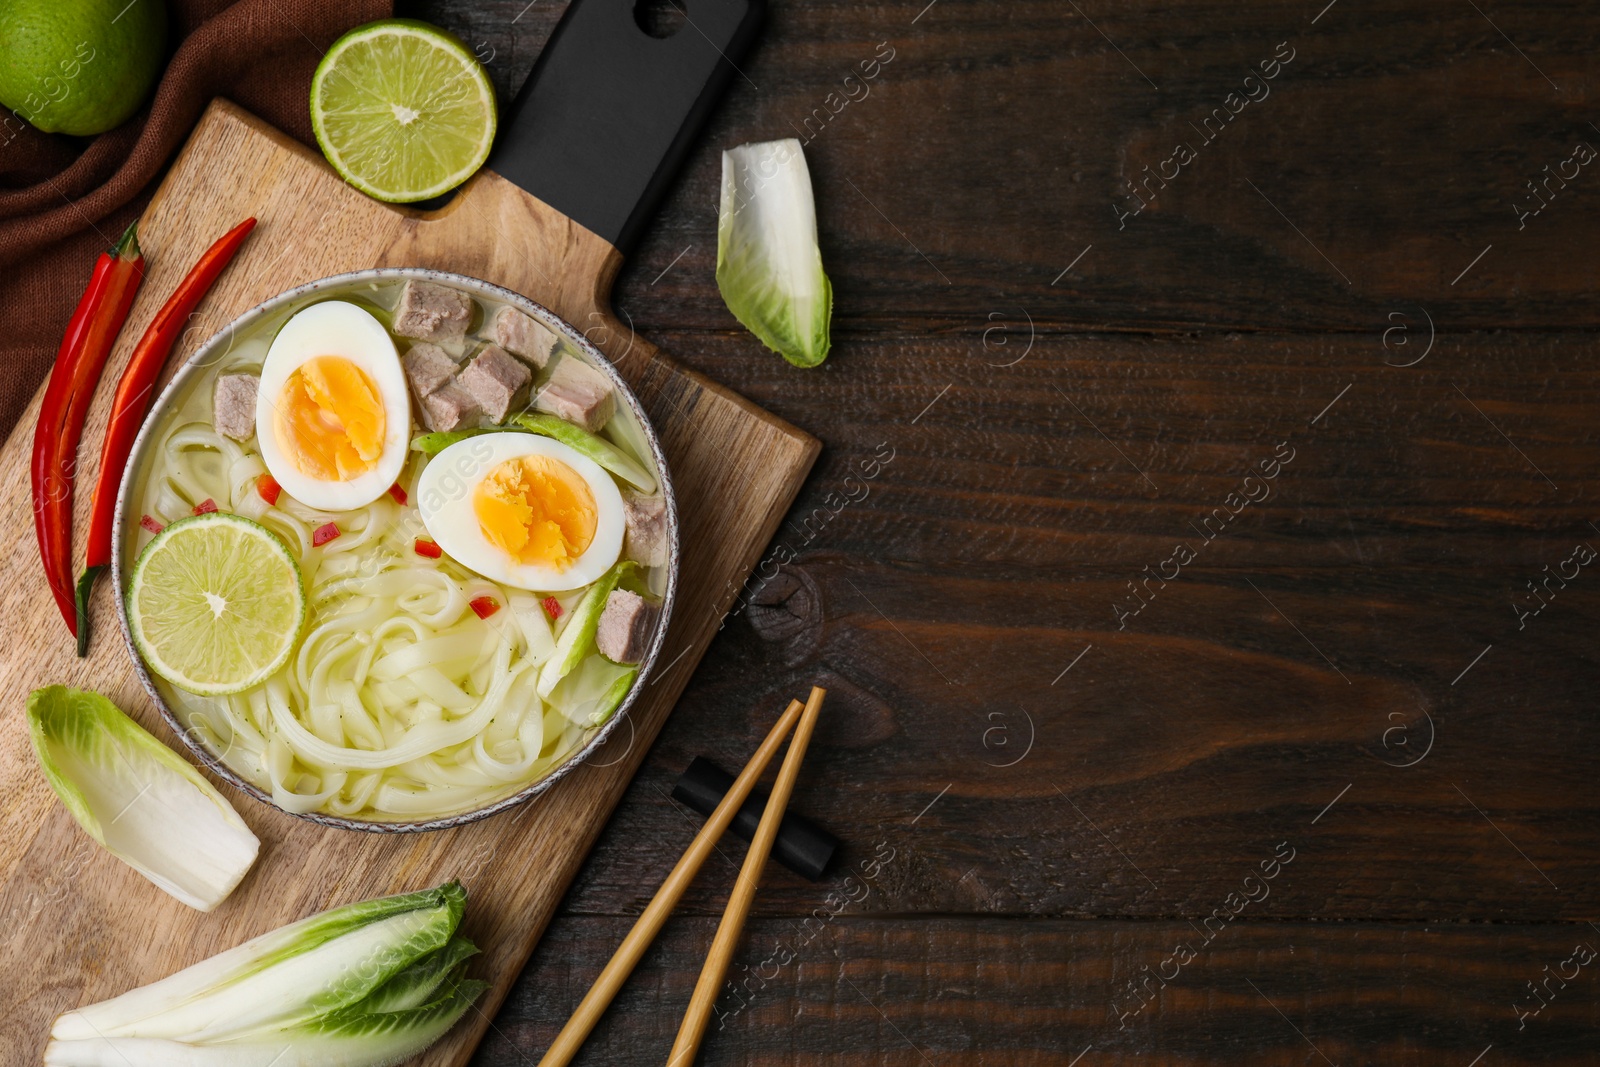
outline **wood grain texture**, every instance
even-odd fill
[[[756,47],[618,287],[617,300],[652,335],[663,327],[733,328],[714,286],[719,149],[747,141],[800,136],[818,193],[819,228],[841,330],[983,331],[993,311],[1089,330],[1364,330],[1385,325],[1388,312],[1426,307],[1442,329],[1600,324],[1600,179],[1588,165],[1523,224],[1516,207],[1537,204],[1526,183],[1545,178],[1581,139],[1600,151],[1600,22],[1584,3],[1440,5],[1404,0],[1357,4],[1277,0],[1241,5],[1212,0],[1064,5],[1053,0],[998,4],[976,0],[775,3]],[[515,91],[565,4],[477,0],[472,5],[419,2],[409,9],[454,27],[479,50],[504,93]],[[1209,143],[1194,129],[1286,41],[1296,57]],[[1118,228],[1133,183],[1158,170],[1181,140],[1197,154],[1140,215]],[[864,83],[860,71],[885,42],[895,57]],[[1495,247],[1457,282],[1457,278],[1489,244]]]
[[[1210,962],[1080,1067],[1097,1062],[1322,1063],[1242,983],[1243,972],[1305,1028],[1271,983],[1307,951],[1293,924],[1391,922],[1316,958],[1311,994],[1324,1004],[1334,1063],[1467,1064],[1492,1041],[1507,1063],[1579,1063],[1594,1045],[1593,992],[1584,984],[1519,1038],[1510,1004],[1549,960],[1489,952],[1469,965],[1446,940],[1413,936],[1490,922],[1497,937],[1589,938],[1600,831],[1593,704],[1600,589],[1586,569],[1521,628],[1512,603],[1580,542],[1598,547],[1594,339],[1580,333],[1445,338],[1414,368],[1371,334],[1167,339],[1037,333],[1013,321],[1006,337],[846,337],[824,382],[747,358],[737,335],[664,332],[659,338],[766,406],[816,426],[831,444],[768,554],[796,553],[762,593],[748,588],[563,905],[564,921],[595,931],[637,911],[701,822],[667,797],[678,774],[698,754],[734,767],[761,732],[754,709],[810,680],[830,687],[830,708],[791,806],[844,836],[847,873],[885,844],[900,854],[842,914],[875,924],[838,966],[822,948],[758,1024],[711,1035],[704,1062],[922,1063],[839,976],[861,985],[907,1034],[944,1034],[922,1046],[933,1062],[1068,1064],[1080,1018],[1109,1010],[1104,954],[1138,950],[1118,977],[1161,960],[1143,939],[1153,925],[1204,921],[1283,840],[1299,850],[1289,878],[1232,922],[1251,939],[1222,974]],[[586,1062],[658,1063],[743,851],[729,842],[686,896],[680,946],[631,981]],[[537,956],[476,1063],[507,1067],[538,1048],[570,1007],[549,992],[570,980],[573,998],[604,958],[606,934]],[[1248,506],[1121,631],[1112,609],[1144,568],[1161,562],[1283,440],[1297,449],[1265,500]],[[818,886],[774,867],[739,961],[755,969],[783,935],[852,891],[838,872]],[[995,980],[1010,961],[1033,959],[1040,927],[1058,920],[1064,938],[1098,931],[1053,981]],[[906,984],[889,1005],[862,978]],[[957,948],[974,922],[985,930],[982,951]]]
[[[1271,842],[1308,834],[1294,894],[1274,894],[1252,917],[1480,921],[1600,919],[1585,888],[1600,876],[1600,791],[1592,703],[1600,588],[1587,568],[1522,625],[1512,607],[1580,542],[1599,547],[1593,411],[1600,385],[1587,336],[1510,336],[1441,348],[1413,369],[1385,367],[1378,337],[1239,338],[1229,342],[1042,336],[1014,367],[985,367],[1002,357],[956,339],[841,343],[840,362],[812,401],[777,367],[745,367],[742,384],[754,399],[798,415],[810,409],[831,447],[773,544],[798,555],[763,592],[747,593],[565,906],[586,916],[632,910],[699,821],[665,799],[678,773],[699,753],[734,768],[760,727],[749,711],[811,679],[830,688],[830,708],[792,805],[838,832],[857,858],[950,787],[916,825],[916,863],[895,872],[873,906],[885,912],[1158,917],[1207,914]],[[1284,440],[1296,457],[1210,542],[1196,531]],[[1114,607],[1181,542],[1199,555],[1120,628]],[[806,915],[822,894],[787,873],[765,884],[758,914]],[[744,367],[735,337],[702,340],[698,358],[715,373]],[[684,906],[715,915],[730,874],[692,889]],[[895,455],[869,478],[881,442]]]
[[[475,1063],[511,1067],[540,1050],[701,820],[665,798],[688,761],[702,752],[733,768],[760,736],[755,700],[815,679],[833,695],[794,807],[842,834],[851,865],[888,841],[906,852],[829,931],[858,916],[841,966],[819,937],[755,1024],[713,1033],[706,1063],[1071,1064],[1109,1020],[1110,981],[1159,964],[1175,927],[1208,916],[1276,841],[1306,841],[1287,884],[1234,920],[1236,955],[1208,957],[1114,1042],[1076,1063],[1324,1064],[1241,979],[1250,978],[1337,1064],[1470,1064],[1586,1062],[1599,1040],[1587,976],[1519,1034],[1510,1003],[1589,930],[1599,830],[1594,708],[1596,592],[1587,571],[1521,630],[1511,600],[1584,539],[1596,546],[1596,197],[1587,167],[1519,230],[1527,186],[1594,131],[1600,17],[1578,3],[1155,3],[772,2],[764,33],[616,288],[619,309],[685,359],[830,445],[773,544],[797,557],[720,634]],[[835,352],[812,374],[747,351],[714,286],[719,149],[780,136],[802,136],[817,193],[820,239],[835,292]],[[743,850],[730,844],[685,898],[689,912],[626,990],[585,1063],[660,1064]],[[408,9],[451,26],[478,49],[504,92],[514,92],[565,5],[424,0]],[[1287,438],[1298,457],[1148,608],[1118,632],[1113,598],[1239,486],[1245,468]],[[1118,230],[1118,197],[1285,40],[1296,58],[1143,213]],[[741,962],[753,967],[836,891],[772,870]],[[805,123],[883,41],[896,57],[813,137]],[[897,457],[868,483],[861,473],[882,441]]]
[[[728,971],[729,963],[743,935],[745,923],[768,861],[826,695],[821,687],[813,687],[763,808],[759,822],[711,944],[679,1030],[669,1054],[669,1065],[694,1062]]]
[[[540,1067],[563,1067],[572,1060],[663,927],[677,909],[682,896],[713,851],[777,751],[788,738],[804,707],[793,699],[776,722],[673,867],[540,1060]]]
[[[1594,146],[1600,16],[1577,3],[1251,3],[774,2],[763,35],[615,288],[624,317],[680,359],[830,443],[772,545],[796,557],[720,631],[473,1063],[513,1067],[535,1061],[701,822],[665,797],[694,754],[737,767],[798,683],[827,684],[831,699],[793,803],[846,838],[846,869],[898,848],[862,901],[840,873],[817,885],[772,868],[737,963],[759,970],[780,943],[799,949],[770,994],[707,1041],[707,1064],[1307,1064],[1589,1064],[1600,1039],[1590,967],[1521,1031],[1512,1006],[1592,932],[1597,819],[1594,638],[1600,599],[1588,570],[1520,630],[1511,599],[1596,532],[1596,202],[1589,166],[1521,230],[1514,207],[1579,138]],[[720,148],[796,134],[883,41],[896,57],[806,145],[835,300],[835,352],[818,372],[798,372],[751,344],[721,304],[713,277]],[[588,1048],[584,1063],[661,1064],[743,851],[725,843]],[[419,0],[402,11],[449,25],[476,49],[509,99],[564,9],[563,0]],[[1251,505],[1121,632],[1112,599],[1239,486],[1244,469],[1285,438],[1299,450],[1267,501]],[[1301,849],[1287,873],[1156,1001],[1119,1031],[1113,1008],[1284,839]],[[1118,230],[1118,197],[1285,40],[1297,58],[1145,211]],[[40,868],[42,900],[66,895],[82,858]],[[88,953],[114,952],[103,931],[84,930]],[[866,482],[880,441],[897,457]],[[837,918],[796,947],[818,909]]]
[[[55,1015],[77,1004],[100,1000],[327,906],[460,878],[473,898],[463,931],[485,949],[474,971],[494,982],[477,1010],[418,1062],[440,1065],[464,1063],[711,637],[725,605],[767,541],[817,452],[817,442],[692,372],[684,372],[610,316],[606,295],[619,258],[612,248],[491,174],[481,174],[446,210],[429,215],[395,211],[349,189],[312,153],[223,102],[210,109],[146,213],[140,234],[152,267],[106,373],[113,382],[148,319],[214,235],[250,214],[261,219],[256,233],[206,302],[175,361],[251,304],[296,284],[336,272],[382,265],[419,265],[470,273],[524,292],[585,330],[635,385],[662,438],[680,501],[684,552],[678,601],[663,660],[617,742],[530,805],[461,829],[416,835],[367,835],[316,827],[239,796],[235,803],[263,842],[258,865],[226,903],[207,916],[174,902],[87,840],[54,799],[35,766],[20,708],[23,695],[41,684],[66,683],[102,690],[164,740],[176,744],[138,686],[112,622],[115,608],[104,586],[95,607],[102,624],[91,658],[80,662],[55,617],[34,558],[25,464],[38,398],[0,454],[0,522],[9,533],[17,564],[0,597],[0,685],[15,701],[0,738],[0,911],[7,917],[0,952],[6,979],[0,1038],[7,1064],[33,1060]],[[111,391],[104,390],[90,417],[86,440],[100,439]],[[79,480],[92,486],[96,472],[91,457]],[[85,520],[87,492],[78,495],[78,521]]]
[[[708,1067],[754,1063],[984,1067],[1095,1067],[1134,1062],[1176,1067],[1280,1067],[1468,1064],[1492,1045],[1482,1064],[1579,1066],[1593,1062],[1593,1034],[1600,1021],[1596,963],[1565,969],[1569,982],[1551,981],[1544,1009],[1520,1022],[1513,1005],[1538,1006],[1526,983],[1541,983],[1582,944],[1600,951],[1600,936],[1587,926],[1444,926],[1263,923],[1240,918],[1206,942],[1186,922],[1018,921],[976,916],[873,920],[846,913],[804,938],[789,919],[754,921],[735,970],[749,987],[720,1001],[700,1062]],[[671,924],[575,1065],[658,1065],[714,921],[698,917]],[[529,967],[530,978],[504,1007],[485,1043],[480,1063],[518,1063],[517,1049],[541,1048],[592,972],[586,963],[625,927],[617,918],[561,917],[552,926]],[[1196,953],[1165,986],[1150,977],[1182,944]]]

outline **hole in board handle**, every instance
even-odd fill
[[[636,0],[633,13],[636,25],[652,38],[665,39],[674,36],[687,22],[686,4],[682,0]]]

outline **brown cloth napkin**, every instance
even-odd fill
[[[17,133],[15,117],[0,132],[0,157],[0,434],[9,433],[49,369],[72,311],[87,284],[95,259],[141,213],[159,178],[213,96],[225,96],[308,144],[314,144],[307,105],[311,75],[327,47],[346,29],[393,13],[390,0],[168,0],[169,40],[179,43],[148,106],[122,126],[91,140],[44,134],[28,126]]]

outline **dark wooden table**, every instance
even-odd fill
[[[848,839],[840,870],[819,885],[770,869],[702,1062],[1015,1065],[1588,1064],[1600,1061],[1600,797],[1595,699],[1600,687],[1600,437],[1595,332],[1600,325],[1600,15],[1590,3],[1181,3],[775,2],[764,36],[620,283],[619,304],[662,347],[822,438],[826,451],[779,540],[797,559],[726,625],[480,1051],[483,1067],[534,1064],[700,822],[667,795],[693,755],[739,766],[785,698],[817,680],[833,692],[794,804]],[[820,371],[794,371],[736,326],[713,283],[720,148],[794,134],[807,139],[824,255],[835,289],[834,354]],[[727,843],[586,1048],[582,1064],[661,1064],[743,852]],[[417,10],[477,45],[504,93],[514,92],[562,10],[561,0],[436,2]]]

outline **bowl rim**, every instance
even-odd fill
[[[679,575],[681,556],[675,492],[658,433],[633,391],[608,358],[570,323],[540,303],[504,287],[468,275],[420,267],[382,267],[339,273],[296,285],[244,311],[201,344],[165,386],[145,418],[122,471],[113,523],[112,582],[125,649],[141,682],[169,727],[214,774],[276,811],[317,824],[372,833],[416,833],[466,825],[521,805],[544,793],[589,758],[621,724],[647,685],[670,625]],[[660,617],[630,691],[610,718],[567,757],[525,788],[478,809],[428,819],[388,821],[352,818],[319,811],[295,812],[278,805],[269,793],[237,773],[198,738],[165,700],[132,640],[126,598],[129,567],[125,566],[123,536],[129,522],[130,490],[152,444],[154,427],[168,415],[176,395],[229,351],[216,350],[285,305],[325,291],[393,280],[421,280],[462,288],[515,307],[550,328],[607,377],[639,423],[657,469],[665,505],[669,550]]]

